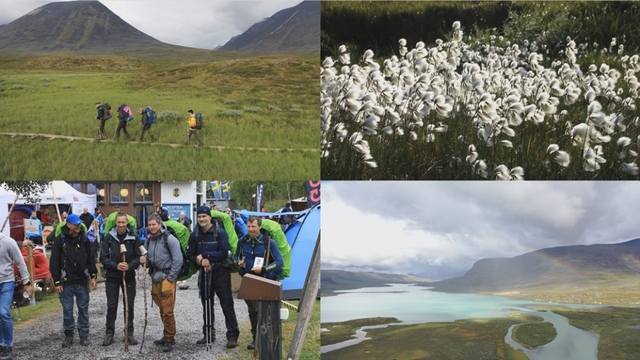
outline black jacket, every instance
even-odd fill
[[[102,106],[101,105],[97,107],[97,115],[96,119],[101,120],[103,119],[104,115],[104,110]]]
[[[106,271],[106,277],[121,280],[122,278],[122,271],[117,270],[118,263],[122,262],[122,255],[120,251],[120,242],[118,238],[115,226],[103,239],[100,254],[100,261],[103,265]],[[141,254],[140,249],[141,242],[137,234],[128,226],[126,236],[122,242],[126,247],[125,259],[129,266],[126,276],[127,281],[131,281],[135,279],[135,270],[139,267]]]
[[[94,219],[93,215],[87,212],[88,213],[83,213],[78,217],[82,220],[88,230],[90,228],[92,223]]]
[[[73,238],[69,233],[67,226],[63,226],[60,235],[56,237],[53,245],[51,249],[51,255],[49,268],[55,285],[87,285],[88,277],[96,278],[97,272],[95,261],[95,255],[91,250],[91,246],[84,229],[81,225],[79,234]]]

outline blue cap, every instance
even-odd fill
[[[75,225],[80,225],[82,222],[77,214],[69,214],[66,219],[66,222]]]

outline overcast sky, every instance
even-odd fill
[[[298,5],[303,0],[260,0],[256,1],[246,0],[101,0],[104,5],[124,20],[141,31],[159,40],[170,44],[210,49],[223,45],[234,36],[240,35],[254,24],[272,16],[278,11]],[[54,1],[28,0],[0,0],[0,25],[7,24],[41,6]]]
[[[440,279],[463,275],[479,259],[493,257],[512,257],[542,248],[578,244],[616,243],[640,237],[639,217],[640,184],[636,182],[429,182],[400,181],[357,182],[351,181],[335,182],[323,181],[322,238],[322,268],[397,273],[428,273],[431,278]]]

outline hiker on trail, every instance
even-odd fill
[[[200,296],[203,309],[203,338],[195,342],[200,345],[215,342],[214,315],[214,307],[213,294],[217,294],[225,319],[227,344],[226,348],[236,348],[239,334],[239,329],[234,307],[234,301],[231,288],[231,278],[230,271],[232,263],[230,259],[230,247],[227,234],[222,225],[212,220],[210,208],[204,205],[197,208],[197,224],[190,236],[187,254],[189,260],[200,267],[198,282],[200,290]]]
[[[100,254],[100,261],[106,270],[105,290],[107,299],[106,332],[102,345],[108,346],[114,343],[115,324],[120,291],[123,286],[123,271],[126,284],[128,310],[127,333],[129,346],[139,344],[134,335],[134,305],[136,293],[136,270],[141,263],[145,263],[145,257],[141,256],[140,247],[141,243],[139,237],[130,225],[126,213],[118,212],[115,218],[115,225],[103,239]],[[126,247],[125,261],[122,260],[121,243]]]
[[[128,141],[131,141],[131,137],[128,132],[126,127],[128,122],[129,115],[124,110],[125,106],[121,106],[117,108],[119,122],[116,131],[116,139],[119,140],[120,135],[120,131],[123,130],[126,137]]]
[[[177,221],[186,227],[189,231],[189,232],[193,231],[191,229],[192,220],[187,217],[184,211],[181,211],[180,215]]]
[[[203,143],[198,134],[198,129],[196,128],[197,124],[196,116],[194,114],[193,110],[190,109],[189,111],[188,109],[189,117],[187,120],[188,128],[188,136],[187,140],[186,145],[190,145],[190,140],[192,135],[195,135],[195,139],[196,138],[202,147]]]
[[[264,277],[273,280],[278,280],[284,265],[284,261],[276,243],[270,236],[268,232],[262,231],[262,220],[260,217],[251,215],[246,222],[248,234],[238,241],[238,245],[234,259],[237,263],[239,267],[239,275],[243,276],[248,273]],[[247,345],[247,349],[255,349],[258,310],[260,301],[255,300],[245,300],[248,307],[253,342]]]
[[[107,118],[108,115],[105,115],[105,110],[102,106],[100,102],[96,102],[95,105],[97,109],[97,114],[96,119],[97,119],[99,123],[98,128],[99,140],[103,140],[106,136],[105,131],[105,125]]]
[[[78,317],[77,326],[80,338],[80,345],[85,346],[89,345],[88,337],[89,333],[89,278],[92,289],[97,289],[97,272],[94,254],[92,253],[86,232],[78,215],[71,214],[67,217],[65,225],[61,227],[61,232],[55,239],[50,260],[50,271],[54,282],[55,290],[58,294],[63,308],[63,326],[65,337],[62,347],[70,347],[73,343],[74,331],[76,327],[73,308],[74,298],[78,309]]]
[[[145,132],[148,132],[151,138],[151,142],[154,142],[155,140],[153,133],[151,131],[151,127],[153,123],[154,121],[155,123],[155,111],[151,114],[149,113],[153,111],[151,107],[147,107],[147,109],[140,108],[139,112],[142,116],[141,118],[142,132],[140,137],[140,141],[143,142],[144,138]],[[153,116],[153,122],[151,122],[152,117],[151,119],[150,115],[154,115]]]
[[[5,359],[11,359],[13,355],[13,324],[12,315],[10,309],[13,299],[15,283],[16,283],[13,264],[17,264],[24,288],[30,297],[33,295],[33,288],[29,280],[30,275],[18,245],[14,239],[0,232],[0,333],[0,358]]]
[[[168,352],[172,351],[175,341],[176,327],[174,313],[176,291],[177,277],[180,272],[183,262],[181,246],[177,238],[169,233],[160,216],[154,213],[149,215],[148,222],[148,229],[151,235],[146,242],[147,250],[147,263],[152,281],[152,296],[153,300],[160,310],[160,314],[164,329],[163,338],[154,341],[154,344],[162,346],[162,352]]]

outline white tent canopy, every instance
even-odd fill
[[[96,196],[85,194],[75,189],[67,183],[63,181],[52,181],[47,189],[39,195],[40,199],[39,205],[48,205],[57,203],[70,205],[71,212],[79,215],[83,212],[83,208],[86,207],[91,211],[96,207]],[[0,188],[0,227],[8,215],[9,208],[15,199],[16,194],[1,187]],[[27,202],[25,198],[19,197],[16,204],[26,204]],[[7,225],[3,232],[8,235],[10,230]]]

